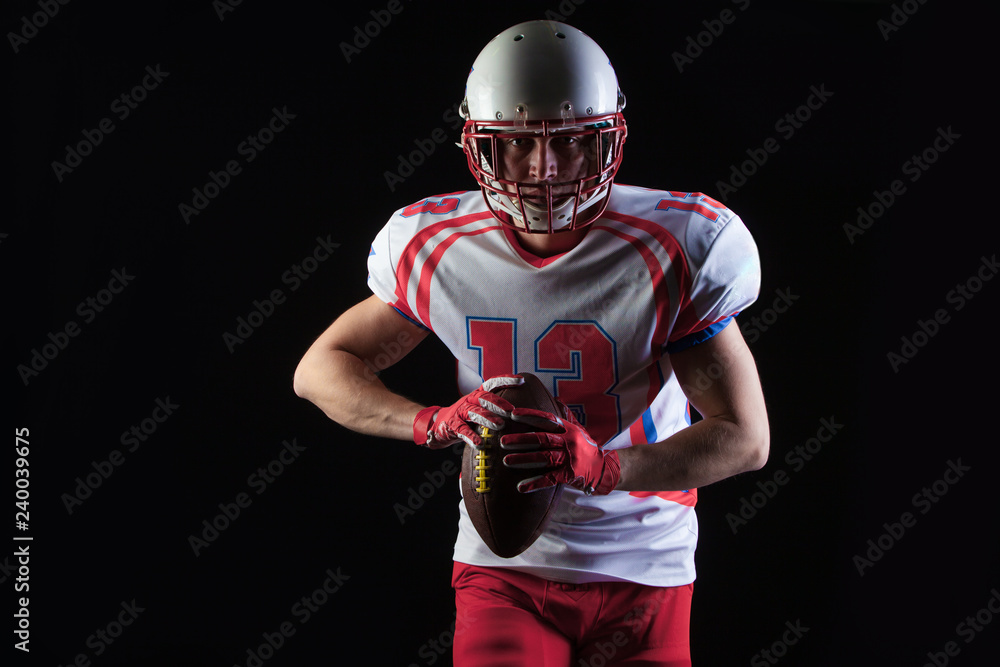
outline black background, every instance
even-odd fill
[[[948,294],[971,279],[998,250],[991,200],[995,170],[991,14],[938,1],[750,3],[700,2],[401,3],[402,10],[347,59],[343,51],[386,5],[245,1],[228,12],[209,2],[69,3],[15,50],[8,34],[10,187],[0,240],[6,299],[3,346],[13,367],[23,367],[71,320],[81,329],[35,376],[13,368],[7,428],[30,428],[30,530],[7,532],[31,537],[30,592],[16,592],[15,541],[0,551],[6,610],[30,595],[31,664],[68,665],[81,653],[95,665],[241,665],[286,620],[297,630],[265,664],[447,665],[454,609],[449,579],[459,496],[453,475],[402,522],[397,511],[455,455],[350,434],[291,392],[292,371],[303,352],[336,315],[365,296],[367,246],[393,210],[427,196],[474,187],[458,148],[441,144],[392,189],[384,176],[439,128],[457,140],[453,111],[474,57],[491,37],[512,23],[557,13],[596,39],[610,55],[628,99],[629,135],[620,182],[725,197],[759,241],[763,270],[761,298],[742,318],[768,397],[773,452],[766,468],[701,490],[701,534],[691,639],[695,665],[756,664],[796,621],[809,631],[779,655],[789,665],[922,665],[955,641],[954,665],[991,665],[1000,651],[1000,616],[970,637],[958,625],[984,608],[1000,583],[995,458],[996,346],[991,324],[1000,283],[988,281],[960,310]],[[453,396],[454,363],[440,344],[427,342],[383,377],[391,386],[431,404]],[[187,224],[178,209],[234,158],[243,169]],[[188,541],[243,491],[253,502],[197,555]],[[223,337],[277,288],[286,298],[243,343],[228,347]],[[907,188],[853,243],[844,228],[897,179]],[[771,136],[781,147],[734,192],[720,192],[720,184]],[[129,452],[120,435],[152,416],[157,398],[179,406],[138,449]],[[125,461],[70,513],[64,499],[117,449]],[[237,148],[285,108],[294,118],[251,163]],[[116,128],[60,179],[53,167],[106,117]],[[916,522],[861,574],[855,561],[907,510]],[[293,441],[304,449],[259,496],[248,478]],[[124,120],[110,106],[155,67],[168,74]],[[914,182],[903,165],[949,129],[960,137]],[[296,290],[282,276],[316,249],[318,237],[340,245]],[[76,307],[106,289],[115,269],[135,277],[90,323]],[[733,514],[780,470],[788,479],[745,525],[730,526]],[[906,363],[893,368],[888,359],[941,308],[948,317]],[[912,498],[942,478],[951,460],[969,468],[924,515]],[[812,85],[833,94],[788,138],[775,123],[808,101]],[[331,569],[343,584],[304,624],[292,606],[322,585]],[[817,434],[824,418],[842,426],[800,470],[784,458]],[[143,610],[111,645],[88,640],[132,601]],[[17,1],[4,14],[5,33],[21,33],[39,4]],[[674,59],[698,35],[707,46],[679,71]],[[787,311],[754,328],[781,293],[795,296]],[[14,501],[14,453],[7,449],[4,498]],[[713,37],[706,26],[729,7],[736,19]]]

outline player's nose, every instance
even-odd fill
[[[542,137],[534,143],[530,157],[530,163],[529,176],[540,181],[547,181],[555,179],[558,172],[558,162],[556,152],[552,150],[550,137]]]

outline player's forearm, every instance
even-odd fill
[[[296,369],[294,383],[295,394],[312,402],[331,419],[347,428],[364,434],[403,440],[412,440],[414,416],[423,406],[388,389],[358,357],[345,351],[329,350],[321,355],[307,355]]]
[[[628,491],[666,491],[699,488],[737,474],[761,468],[767,460],[769,441],[766,423],[742,423],[722,418],[707,418],[660,442],[640,445],[618,451],[621,468],[621,479],[616,489]]]

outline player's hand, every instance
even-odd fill
[[[607,451],[598,445],[578,422],[571,411],[563,405],[564,417],[533,409],[517,408],[512,410],[510,418],[514,421],[526,423],[542,430],[532,433],[505,435],[501,437],[501,449],[521,452],[506,454],[503,459],[505,465],[512,468],[556,468],[550,472],[523,480],[518,486],[519,491],[526,493],[563,483],[582,490],[589,495],[606,495],[616,487],[620,479],[620,464],[617,452],[613,450]]]
[[[504,426],[504,418],[510,417],[514,405],[490,392],[500,387],[511,386],[523,384],[524,378],[518,375],[501,375],[487,380],[477,389],[464,396],[454,404],[448,407],[432,406],[419,411],[414,421],[414,443],[434,449],[443,448],[460,441],[475,447],[482,446],[482,441],[472,425],[479,425],[498,430]]]

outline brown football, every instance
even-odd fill
[[[529,493],[519,493],[516,485],[522,480],[545,472],[538,469],[512,469],[503,465],[502,458],[507,452],[501,450],[499,440],[502,435],[537,431],[537,428],[507,419],[504,427],[499,431],[477,427],[485,443],[478,449],[466,445],[463,455],[461,479],[463,497],[470,519],[487,546],[500,557],[511,558],[525,551],[544,530],[551,512],[558,502],[562,488],[562,484]],[[520,373],[525,379],[523,385],[499,388],[493,391],[516,407],[537,409],[560,415],[559,405],[540,379],[529,373]]]

